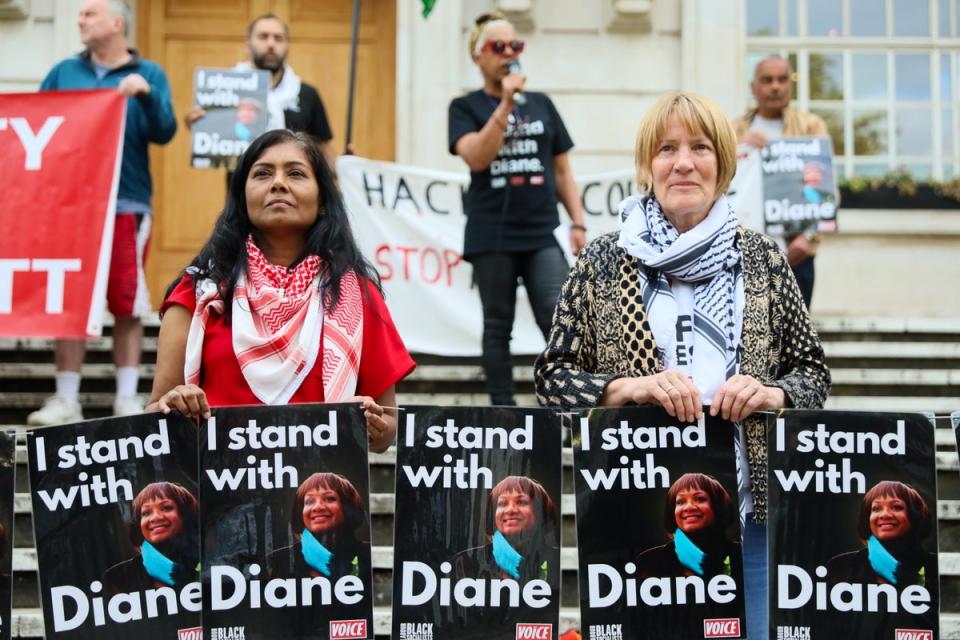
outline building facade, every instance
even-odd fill
[[[756,61],[772,52],[784,55],[795,65],[796,106],[822,114],[833,135],[838,178],[875,177],[902,166],[918,178],[949,179],[960,175],[960,12],[957,0],[511,0],[438,0],[429,18],[423,19],[421,0],[363,0],[358,109],[374,105],[354,120],[360,154],[429,168],[466,171],[462,162],[447,152],[447,105],[452,98],[482,85],[466,48],[474,17],[495,8],[506,12],[528,44],[522,58],[529,89],[551,94],[576,144],[570,158],[579,174],[631,168],[636,128],[643,113],[664,91],[691,90],[711,97],[733,118],[750,104],[748,84]],[[911,283],[960,282],[960,214],[956,211],[845,210],[840,211],[841,233],[825,238],[819,258],[813,313],[824,316],[960,317],[960,295],[938,295],[933,285],[917,286]],[[182,67],[222,65],[242,55],[243,29],[195,29],[198,15],[214,24],[221,13],[237,23],[270,10],[290,20],[292,32],[291,64],[324,95],[340,143],[346,108],[345,31],[349,25],[350,0],[309,3],[296,0],[138,0],[132,3],[138,24],[132,32],[147,57],[162,60],[171,76],[190,76]],[[0,92],[33,90],[53,63],[81,49],[75,22],[80,0],[0,0]],[[165,241],[172,247],[157,276],[159,282],[208,233],[210,216],[201,216],[194,232],[158,227],[161,253]],[[168,167],[159,175],[158,223],[182,206],[163,179]],[[181,166],[187,137],[181,129],[173,145],[153,155],[159,165]],[[173,82],[175,105],[180,115],[190,105],[189,88]],[[376,23],[390,25],[392,40],[374,31]],[[205,57],[204,50],[218,47],[218,54]],[[202,189],[220,189],[209,179]]]

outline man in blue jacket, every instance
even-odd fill
[[[81,40],[87,48],[81,53],[58,63],[42,82],[41,90],[63,90],[113,88],[128,98],[112,253],[107,295],[108,306],[115,319],[113,335],[117,385],[117,393],[113,407],[115,416],[142,412],[142,406],[136,396],[139,375],[143,330],[140,317],[152,311],[142,269],[150,236],[152,183],[149,170],[148,143],[165,144],[173,138],[176,128],[168,81],[160,65],[142,58],[128,46],[128,32],[131,21],[131,11],[123,0],[85,0],[81,7],[78,22]],[[47,400],[42,408],[28,415],[28,424],[44,425],[78,421],[83,419],[78,397],[81,367],[85,356],[85,341],[56,340],[56,394]]]

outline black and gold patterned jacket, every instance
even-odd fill
[[[584,249],[561,290],[547,345],[535,364],[535,384],[539,404],[569,410],[596,407],[607,384],[615,378],[651,375],[663,369],[642,301],[638,261],[617,246],[619,232],[612,232],[594,240]],[[822,348],[785,257],[773,241],[758,233],[740,228],[736,238],[742,253],[745,302],[740,373],[752,376],[764,384],[783,388],[790,406],[801,408],[823,408],[831,383]],[[764,418],[755,415],[744,422],[756,522],[766,522],[767,457]]]

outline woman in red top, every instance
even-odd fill
[[[210,406],[361,401],[364,406],[371,451],[381,451],[390,446],[396,431],[396,413],[385,409],[396,406],[395,385],[416,366],[403,345],[386,308],[375,271],[361,255],[352,236],[344,205],[322,156],[308,136],[277,129],[259,136],[242,156],[230,184],[226,207],[217,221],[212,236],[164,300],[154,384],[148,409],[167,413],[174,408],[189,417],[209,417]]]

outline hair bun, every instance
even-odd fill
[[[503,12],[499,11],[493,11],[482,14],[476,18],[475,22],[475,26],[479,27],[486,23],[490,21],[497,20],[506,20],[506,16]]]

